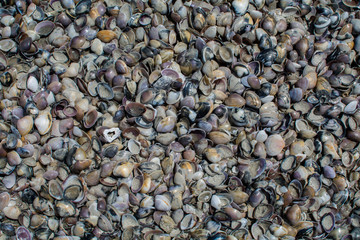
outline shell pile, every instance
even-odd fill
[[[254,239],[265,240],[326,239],[343,240],[360,239],[360,194],[359,190],[360,164],[359,160],[360,124],[360,10],[359,0],[209,0],[203,1],[161,0],[0,0],[0,239],[40,239],[71,240],[104,239],[136,239],[155,240],[184,239],[217,240]]]

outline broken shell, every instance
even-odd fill
[[[94,109],[92,110],[91,110],[85,114],[83,122],[84,122],[84,127],[89,128],[90,128],[95,124],[98,119],[98,112]]]
[[[329,238],[342,240],[359,237],[359,193],[358,145],[360,141],[359,110],[360,23],[357,0],[327,1],[297,1],[233,0],[187,1],[53,0],[46,4],[39,1],[3,0],[0,11],[0,88],[1,92],[0,109],[0,186],[1,238],[32,239],[172,239],[318,239]]]

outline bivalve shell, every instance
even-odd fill
[[[52,124],[52,117],[50,113],[51,112],[45,111],[43,112],[41,112],[35,120],[34,122],[37,129],[40,134],[43,135],[49,132],[51,128]]]
[[[270,156],[275,156],[281,153],[282,149],[285,147],[285,143],[283,139],[280,135],[276,134],[275,134],[268,137],[265,143],[266,149],[267,154]]]

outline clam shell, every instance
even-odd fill
[[[268,137],[265,143],[266,149],[267,154],[270,156],[275,156],[281,153],[282,149],[285,147],[285,143],[283,139],[280,135],[276,134],[275,134]]]
[[[295,225],[300,221],[301,217],[301,210],[299,206],[298,205],[294,205],[288,209],[286,213],[287,218],[289,222],[293,225]]]
[[[32,117],[30,116],[25,116],[17,121],[17,128],[20,134],[23,136],[27,135],[32,129],[33,127],[34,122]]]
[[[169,117],[166,117],[159,122],[156,128],[157,132],[163,133],[170,132],[174,129],[176,121],[176,118],[172,116],[167,116]]]
[[[156,195],[155,198],[155,208],[160,211],[169,211],[171,208],[170,199],[163,195]]]
[[[0,200],[1,198],[0,204],[1,202],[0,207],[1,211],[2,210],[6,207],[8,206],[10,199],[10,195],[6,192],[2,192],[0,195]]]
[[[232,2],[232,5],[236,14],[240,15],[244,15],[245,14],[247,10],[249,5],[249,1],[247,0],[236,0]]]
[[[43,21],[41,22],[40,22],[36,25],[34,30],[41,36],[47,36],[54,30],[55,26],[55,24],[53,22],[49,21]]]
[[[0,50],[1,50],[5,52],[7,52],[14,48],[16,45],[16,44],[13,40],[9,39],[4,39],[6,40],[1,40],[0,43]]]
[[[335,225],[335,216],[330,212],[321,217],[320,223],[324,231],[327,233],[331,232],[334,229]]]
[[[231,136],[227,133],[218,131],[214,131],[209,133],[209,138],[216,144],[224,144],[228,143],[231,139]]]
[[[116,38],[117,38],[117,34],[114,31],[110,30],[102,30],[98,32],[96,36],[103,42],[107,43],[111,41]]]
[[[85,114],[84,118],[83,122],[84,120],[84,127],[89,128],[91,128],[96,122],[98,118],[98,112],[94,109],[92,110],[91,110]]]
[[[136,218],[130,214],[123,214],[121,220],[122,226],[124,229],[128,229],[133,228],[138,226],[139,224]]]
[[[51,112],[41,112],[35,120],[34,122],[37,129],[40,134],[43,135],[49,132],[51,128],[52,124],[52,117],[50,113]]]
[[[99,97],[105,100],[110,100],[114,98],[114,94],[112,89],[108,84],[104,83],[99,83],[96,88],[96,90],[98,94]]]
[[[139,154],[140,152],[141,146],[139,142],[133,139],[130,139],[128,143],[128,145],[129,151],[133,154]]]
[[[291,155],[287,157],[282,160],[280,168],[281,168],[281,171],[286,172],[293,170],[296,166],[296,157],[292,155]]]
[[[57,180],[50,180],[49,183],[49,192],[50,196],[51,196],[56,199],[59,200],[61,200],[63,196],[63,190],[61,186]]]
[[[60,217],[65,217],[74,216],[76,212],[75,206],[69,201],[64,200],[60,200],[55,204],[55,208]]]
[[[146,110],[145,106],[142,104],[134,102],[127,104],[125,107],[126,112],[132,116],[135,117],[137,117],[143,114]]]

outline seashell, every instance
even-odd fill
[[[6,192],[2,192],[0,195],[0,200],[1,198],[0,204],[1,202],[0,207],[1,211],[2,210],[6,207],[7,207],[10,201],[10,195]]]
[[[296,166],[296,157],[293,155],[291,155],[283,159],[283,161],[282,161],[280,166],[281,170],[281,171],[286,172],[287,172],[295,168]]]
[[[86,42],[86,38],[83,36],[77,36],[73,38],[72,38],[70,42],[70,47],[75,49],[79,49],[83,48]]]
[[[30,116],[25,116],[17,121],[17,128],[20,134],[23,136],[27,135],[32,129],[33,128],[33,124],[34,122],[32,117]]]
[[[8,52],[16,46],[16,44],[13,40],[9,39],[3,39],[5,40],[1,40],[0,43],[0,50],[5,51],[3,52]]]
[[[114,230],[112,225],[109,219],[107,219],[104,215],[100,215],[98,222],[98,224],[99,228],[105,232],[113,232]]]
[[[128,147],[130,152],[133,154],[139,154],[140,152],[140,150],[141,146],[139,142],[134,140],[135,139],[130,139],[128,143]]]
[[[60,200],[55,204],[55,208],[58,214],[62,217],[66,217],[75,215],[75,209],[74,205],[70,202],[65,200]]]
[[[180,224],[180,229],[183,230],[190,229],[194,227],[196,223],[196,222],[192,214],[189,214],[185,215]]]
[[[88,13],[90,9],[91,3],[91,1],[89,0],[81,0],[76,4],[75,9],[75,13],[76,15],[80,15],[86,13]]]
[[[293,225],[295,225],[300,221],[301,217],[301,210],[299,206],[297,205],[292,205],[286,212],[286,216],[289,222]]]
[[[2,85],[7,87],[10,86],[13,81],[13,78],[9,72],[3,72],[5,73],[1,74],[0,79],[0,81]]]
[[[4,185],[7,189],[10,189],[15,185],[16,181],[16,175],[13,173],[12,173],[9,175],[4,177],[2,181]],[[13,165],[16,165],[15,161],[12,161]],[[10,165],[10,162],[9,163]]]
[[[228,133],[224,132],[216,131],[214,131],[209,133],[209,138],[216,144],[224,144],[228,143],[231,139],[231,137]]]
[[[160,221],[159,225],[161,229],[163,229],[165,232],[169,233],[173,230],[176,225],[174,221],[170,216],[164,215],[163,215],[160,220]]]
[[[211,206],[218,210],[219,210],[224,207],[229,205],[233,201],[231,195],[213,195],[211,199]]]
[[[285,146],[285,143],[283,139],[280,135],[276,134],[268,137],[265,143],[266,149],[267,154],[270,156],[275,156],[279,154]]]
[[[96,36],[103,42],[108,43],[114,39],[117,38],[117,35],[114,31],[110,30],[102,30],[98,32]]]
[[[232,2],[232,6],[234,9],[235,13],[239,15],[243,15],[245,14],[247,10],[249,5],[249,1],[247,0],[236,0]]]
[[[27,81],[27,87],[30,91],[35,92],[39,89],[39,85],[38,81],[34,76],[30,76]]]
[[[51,0],[49,9],[38,1],[2,0],[0,12],[1,31],[0,50],[0,86],[2,90],[0,132],[0,172],[2,188],[0,195],[1,224],[0,229],[5,238],[28,239],[85,239],[89,238],[156,239],[184,238],[205,239],[350,239],[360,237],[358,182],[360,175],[356,165],[359,155],[355,148],[360,141],[358,98],[360,85],[357,81],[360,63],[360,26],[357,0],[341,0],[336,6],[325,1],[315,5],[309,0],[294,3],[289,0],[275,2],[262,0],[206,1],[189,1]]]
[[[264,159],[260,159],[253,161],[252,162],[249,168],[250,176],[251,174],[252,179],[256,179],[257,178],[265,171],[266,165],[266,161],[264,161]]]
[[[356,110],[356,106],[358,105],[358,101],[353,101],[346,105],[345,109],[344,107],[344,112],[348,114],[353,114]]]
[[[109,129],[105,129],[103,132],[103,136],[106,142],[110,143],[112,142],[119,137],[120,137],[121,132],[119,128],[111,128]]]
[[[52,22],[48,21],[43,21],[41,22],[40,22],[36,25],[34,30],[41,36],[47,36],[54,30],[55,26],[56,25]]]
[[[143,114],[146,110],[145,106],[144,105],[139,103],[133,102],[134,103],[130,103],[125,106],[125,109],[127,113],[134,117],[137,117]]]
[[[334,185],[341,191],[345,190],[347,187],[347,182],[345,178],[341,176],[337,175],[333,180]]]
[[[274,224],[270,225],[270,231],[272,232],[274,236],[279,237],[283,237],[287,235],[288,233],[287,229],[283,226],[277,224]]]
[[[224,103],[228,106],[233,107],[238,107],[240,108],[244,106],[245,104],[245,100],[241,95],[236,93],[233,93],[229,95],[227,99],[226,98]]]
[[[171,206],[169,198],[165,197],[167,196],[161,195],[156,195],[155,198],[155,208],[160,211],[167,211],[171,210]]]
[[[276,51],[272,49],[266,49],[262,51],[257,55],[256,60],[262,62],[266,67],[270,67],[274,62],[278,55]]]
[[[48,112],[41,112],[35,120],[34,122],[36,127],[41,135],[43,135],[50,131],[52,124],[52,117],[50,113]]]
[[[61,200],[63,196],[63,190],[61,186],[58,181],[57,181],[53,179],[49,181],[49,192],[50,196],[58,200]]]
[[[129,177],[134,168],[134,166],[133,164],[128,162],[129,163],[120,164],[115,167],[113,171],[114,176]]]
[[[17,220],[21,213],[21,211],[18,206],[14,205],[13,202],[10,202],[8,206],[4,207],[2,211],[6,217],[13,220]]]
[[[232,52],[229,48],[225,47],[220,47],[218,50],[218,54],[216,56],[219,60],[225,63],[232,63],[233,61],[233,56]]]
[[[130,214],[125,214],[122,216],[121,223],[124,229],[128,229],[137,227],[139,224],[135,217]]]
[[[91,128],[96,122],[98,118],[98,112],[94,109],[89,111],[85,114],[83,121],[84,127],[89,128]]]
[[[172,116],[169,116],[161,120],[158,124],[156,128],[157,132],[163,133],[170,132],[174,129],[176,122],[176,118]]]
[[[328,233],[332,231],[334,229],[335,225],[335,216],[330,212],[325,214],[321,218],[320,223],[324,231]]]
[[[245,93],[245,97],[246,105],[253,108],[260,108],[261,106],[261,101],[259,97],[255,92],[249,91]]]
[[[26,228],[22,226],[19,226],[16,231],[16,237],[19,239],[29,240],[33,238],[31,232]]]
[[[181,96],[181,92],[177,92],[171,91],[168,95],[166,101],[167,104],[174,104],[178,102],[180,100]]]
[[[22,160],[18,153],[15,151],[11,151],[7,153],[7,160],[8,162],[11,166],[15,166],[21,164]]]

